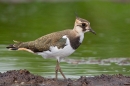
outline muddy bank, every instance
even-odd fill
[[[8,71],[4,73],[0,73],[0,86],[130,86],[130,76],[124,76],[120,74],[116,75],[103,75],[92,77],[80,77],[79,79],[71,80],[73,79],[61,80],[56,81],[55,79],[50,79],[46,78],[36,75],[32,74],[27,70],[10,70],[12,71]]]

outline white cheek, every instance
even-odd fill
[[[82,33],[83,32],[81,27],[79,25],[77,28],[76,26],[76,30],[78,33]]]

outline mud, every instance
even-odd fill
[[[130,86],[130,76],[124,76],[120,74],[116,75],[103,75],[91,77],[83,77],[83,76],[78,79],[74,79],[60,80],[62,79],[58,80],[53,79],[55,78],[50,79],[48,78],[44,78],[44,77],[32,74],[27,70],[10,70],[12,71],[8,71],[4,73],[0,73],[0,86]]]

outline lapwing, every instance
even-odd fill
[[[84,38],[84,33],[89,32],[93,32],[91,33],[96,34],[94,30],[92,30],[90,26],[90,22],[82,18],[78,17],[77,16],[75,22],[74,27],[73,29],[69,29],[61,31],[51,33],[43,36],[33,41],[24,42],[14,41],[15,43],[10,45],[7,47],[5,47],[11,50],[22,50],[30,52],[35,54],[40,55],[45,58],[55,58],[57,59],[57,63],[55,69],[55,74],[56,80],[58,75],[58,70],[64,78],[65,79],[66,79],[65,75],[63,73],[59,64],[61,59],[62,59],[72,54],[81,44]]]

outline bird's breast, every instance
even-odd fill
[[[80,36],[74,38],[70,38],[70,43],[71,47],[75,50],[79,47],[81,43],[80,40]]]

